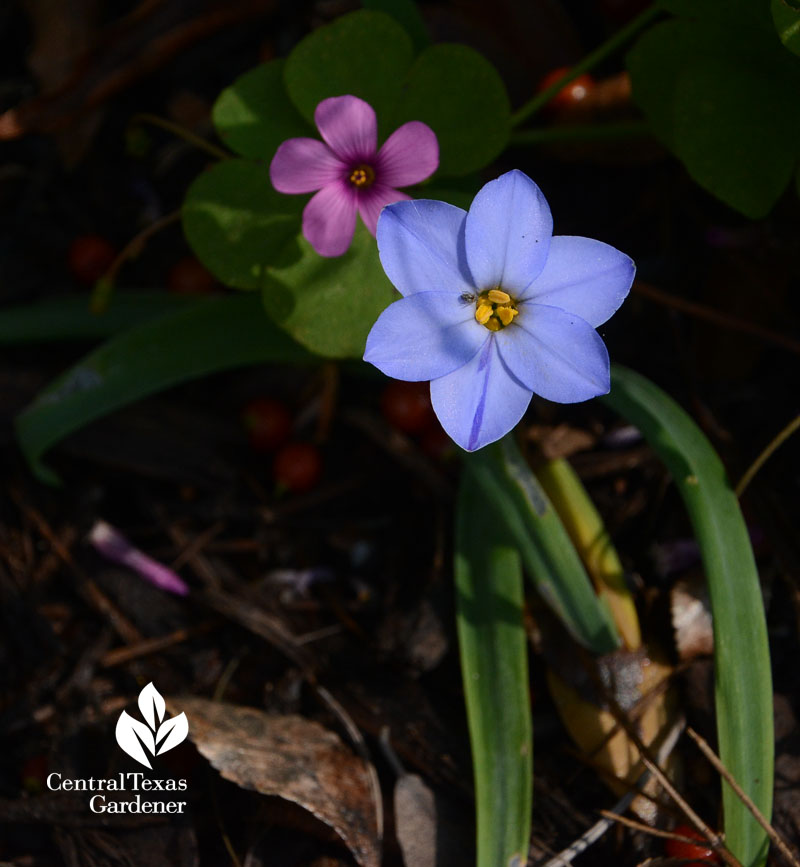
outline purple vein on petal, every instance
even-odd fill
[[[488,389],[491,358],[491,354],[494,347],[494,341],[491,337],[485,344],[478,366],[477,375],[483,375],[483,381],[480,398],[476,408],[471,431],[468,443],[468,449],[473,450],[476,448],[483,420]]]

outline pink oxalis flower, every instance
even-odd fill
[[[282,193],[299,194],[317,191],[303,211],[303,234],[320,256],[335,257],[345,253],[353,238],[357,211],[371,233],[375,235],[379,215],[384,205],[411,198],[396,188],[418,183],[429,177],[438,167],[439,151],[435,133],[425,124],[416,120],[402,124],[378,150],[376,116],[372,106],[352,94],[321,100],[315,111],[315,123],[324,141],[308,138],[292,138],[280,145],[270,165],[270,176],[275,189]]]

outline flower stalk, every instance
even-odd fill
[[[655,4],[646,9],[592,52],[588,54],[567,72],[564,76],[520,107],[511,117],[512,127],[518,126],[534,115],[552,100],[567,84],[591,70],[623,45],[659,15],[663,10]]]

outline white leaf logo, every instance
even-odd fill
[[[162,696],[151,681],[140,693],[138,703],[140,711],[147,724],[141,722],[123,711],[118,720],[115,733],[118,744],[128,755],[147,768],[152,769],[145,747],[153,756],[162,754],[180,744],[188,736],[188,721],[184,712],[177,716],[164,720],[166,705]]]
[[[170,718],[163,723],[158,730],[156,737],[156,744],[161,744],[156,753],[159,755],[180,744],[188,735],[188,721],[184,711],[180,715]]]
[[[163,720],[166,708],[165,701],[151,681],[140,693],[138,700],[138,706],[143,717],[154,732],[157,728],[158,724]]]

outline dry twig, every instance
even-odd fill
[[[800,862],[780,835],[766,819],[752,800],[743,789],[707,743],[699,734],[688,726],[687,733],[697,745],[710,763],[730,786],[738,797],[751,813],[789,864],[793,867],[800,867]]]
[[[745,333],[800,355],[800,342],[747,320],[743,320],[700,304],[676,296],[636,279],[633,286],[635,292],[659,304],[678,310],[696,318],[710,322],[724,329]]]
[[[608,817],[604,816],[568,847],[546,862],[542,867],[570,867],[572,860],[603,836],[608,829],[613,825],[613,821]],[[658,759],[661,763],[668,757],[677,742],[683,728],[684,722],[681,717],[673,726],[664,739],[658,752]],[[650,778],[651,772],[647,769],[639,778],[635,787],[628,792],[614,805],[613,814],[618,814],[627,809]],[[619,780],[622,784],[627,781]]]
[[[127,644],[137,644],[143,640],[143,636],[133,624],[92,580],[83,571],[75,562],[69,549],[65,547],[60,538],[40,512],[32,506],[27,505],[18,491],[12,489],[10,493],[19,509],[36,527],[40,534],[48,542],[55,553],[68,568],[76,579],[79,592],[91,607],[106,617],[122,640]]]
[[[602,681],[593,666],[587,665],[587,671],[606,701],[610,712],[623,728],[639,752],[642,762],[657,780],[661,786],[681,810],[694,827],[708,840],[712,848],[729,867],[743,867],[740,862],[726,847],[720,835],[706,824],[671,782],[648,746],[644,744],[635,726]]]

